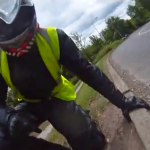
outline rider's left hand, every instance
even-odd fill
[[[123,108],[122,109],[123,114],[125,118],[126,118],[128,122],[131,122],[131,117],[130,119],[129,112],[130,112],[136,109],[143,108],[148,109],[149,111],[150,107],[147,102],[142,99],[138,98],[137,99],[134,95],[133,97],[127,98],[125,99]]]
[[[18,113],[14,113],[10,116],[8,124],[9,130],[11,136],[20,136],[27,135],[31,132],[33,132],[33,131],[38,133],[42,131],[38,128],[38,122],[36,118],[32,115],[27,113],[21,112],[16,112]]]

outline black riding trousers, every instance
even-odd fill
[[[72,148],[74,149],[72,150],[101,150],[104,148],[105,144],[105,137],[97,127],[95,123],[90,117],[87,111],[84,111],[80,106],[75,103],[75,101],[65,101],[55,98],[51,99],[53,100],[43,100],[42,102],[38,103],[31,103],[23,102],[16,106],[16,109],[24,110],[31,113],[39,119],[39,124],[47,120],[52,124],[55,129],[63,135],[64,135],[67,140]],[[49,142],[47,142],[41,139],[38,139],[34,137],[28,137],[17,139],[13,139],[10,137],[0,137],[0,150],[28,150],[33,150],[33,148],[37,150],[41,150],[40,148],[45,146],[45,150],[58,150],[56,149],[60,150],[67,149],[57,145],[55,145]]]

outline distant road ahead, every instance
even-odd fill
[[[147,82],[147,80],[150,84],[150,22],[148,23],[136,31],[132,34],[130,36],[126,41],[122,44],[113,52],[112,57],[113,61],[114,61],[122,67],[120,68],[127,70],[136,77],[141,80],[145,82]]]

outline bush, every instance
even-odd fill
[[[73,85],[77,84],[77,83],[79,80],[80,79],[76,76],[75,76],[69,81],[71,81]]]
[[[14,107],[19,103],[17,99],[16,98],[16,92],[12,90],[9,88],[8,89],[7,96],[6,103],[8,106],[13,107]]]

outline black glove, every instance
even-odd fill
[[[8,122],[8,126],[9,130],[11,136],[19,137],[20,136],[25,136],[34,131],[35,132],[40,133],[41,131],[38,127],[39,123],[38,125],[38,121],[33,115],[23,112],[15,112],[17,113],[12,113],[9,118]]]
[[[129,112],[130,112],[136,109],[143,108],[145,108],[149,110],[150,108],[150,107],[147,102],[142,99],[138,98],[137,99],[134,95],[133,97],[127,98],[124,100],[124,105],[122,109],[123,114],[125,118],[126,118],[128,122],[131,122],[131,117],[130,119]]]

